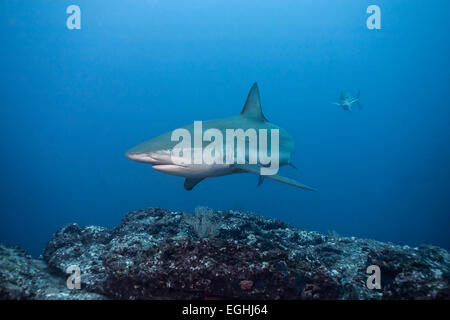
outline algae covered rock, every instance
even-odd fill
[[[446,250],[434,247],[412,248],[370,240],[341,237],[335,234],[323,235],[316,232],[298,230],[281,221],[245,212],[200,210],[195,215],[154,208],[127,213],[120,226],[112,230],[96,227],[82,227],[71,225],[61,228],[48,243],[44,251],[44,259],[52,269],[62,272],[70,265],[78,265],[81,269],[84,288],[113,298],[126,299],[373,299],[449,299],[450,256]],[[365,284],[369,275],[365,272],[370,265],[378,265],[381,271],[381,290],[369,290]]]
[[[341,237],[336,234],[325,235],[315,232],[296,229],[277,219],[268,219],[252,213],[232,211],[215,211],[204,207],[198,209],[194,215],[157,208],[152,208],[130,212],[124,216],[120,225],[112,230],[96,226],[82,226],[71,224],[61,227],[48,242],[44,250],[42,259],[34,259],[18,248],[0,246],[0,298],[5,299],[268,299],[449,299],[450,257],[446,249],[430,246],[422,246],[414,248],[364,239]],[[78,267],[81,273],[81,290],[69,290],[66,285],[67,269],[70,265]],[[366,272],[369,266],[378,266],[381,273],[380,289],[369,289],[366,284],[369,276]]]

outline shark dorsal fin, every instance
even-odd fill
[[[341,100],[345,100],[349,98],[350,98],[350,93],[346,91],[341,91],[340,98]]]
[[[254,118],[263,121],[267,121],[262,112],[260,101],[260,96],[258,86],[256,82],[255,82],[251,88],[248,95],[246,102],[241,112],[242,116]]]

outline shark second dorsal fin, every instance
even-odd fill
[[[246,102],[241,112],[241,115],[247,117],[254,118],[263,121],[267,121],[262,112],[260,101],[260,96],[258,86],[256,82],[255,82],[251,88],[248,95]]]

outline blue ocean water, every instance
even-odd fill
[[[0,1],[0,132],[2,139],[0,165],[0,241],[24,248],[36,256],[59,226],[72,222],[114,227],[127,211],[153,206],[192,213],[198,204],[218,209],[250,210],[268,217],[282,219],[300,228],[413,245],[432,244],[450,248],[450,194],[448,184],[450,177],[449,121],[450,117],[450,46],[447,17],[450,7],[449,1],[327,1],[323,0],[287,1],[236,0],[194,1],[53,1]],[[253,81],[258,81],[264,116],[289,131],[296,143],[292,161],[299,169],[282,168],[281,173],[319,189],[315,194],[272,181],[257,187],[258,178],[250,173],[205,180],[189,192],[183,189],[183,179],[152,170],[150,166],[133,162],[124,156],[125,151],[141,142],[194,121],[234,116],[240,112]],[[341,89],[356,94],[360,89],[363,108],[350,113],[329,102],[338,101]],[[381,30],[370,30],[366,27],[367,7],[373,3],[381,8]],[[81,30],[68,30],[66,7],[77,4],[81,10]]]

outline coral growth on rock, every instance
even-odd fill
[[[0,297],[10,299],[47,299],[51,298],[96,299],[104,297],[118,299],[402,299],[450,299],[450,257],[447,251],[438,247],[424,246],[413,248],[370,240],[341,237],[335,234],[323,235],[316,232],[298,230],[279,220],[266,218],[250,213],[231,211],[219,212],[204,208],[197,210],[195,215],[154,208],[127,213],[120,226],[112,230],[93,226],[81,227],[76,224],[70,224],[59,229],[47,244],[43,253],[43,261],[26,256],[22,251],[0,246]],[[69,290],[65,288],[66,270],[71,264],[81,268],[81,290]],[[368,290],[366,283],[368,276],[366,270],[369,265],[378,265],[381,270],[381,289]]]
[[[84,290],[69,290],[66,285],[66,275],[62,277],[52,273],[47,264],[41,259],[34,259],[19,248],[14,248],[0,245],[0,299],[19,300],[31,299],[46,300],[71,300],[75,299],[79,300],[106,299],[102,295]]]

